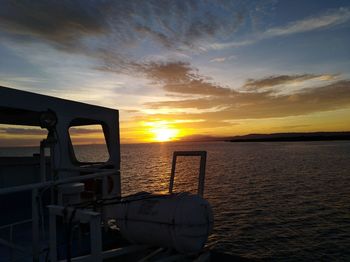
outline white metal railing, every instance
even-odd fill
[[[174,181],[175,177],[176,165],[177,157],[182,156],[200,156],[200,166],[199,170],[198,187],[198,195],[202,196],[203,198],[204,190],[205,174],[206,162],[207,152],[205,151],[175,151],[173,154],[172,166],[169,187],[169,193],[173,192]]]
[[[18,222],[5,225],[1,227],[1,229],[8,228],[12,229],[16,225],[24,223],[28,223],[32,222],[32,253],[33,261],[39,261],[41,250],[39,243],[40,239],[39,219],[39,205],[38,201],[39,190],[47,188],[52,188],[56,186],[66,184],[83,181],[91,179],[102,178],[102,198],[106,198],[108,195],[108,183],[107,178],[108,176],[119,175],[121,171],[114,169],[108,169],[86,168],[74,168],[72,169],[59,169],[56,171],[73,171],[96,172],[92,174],[82,175],[66,178],[51,181],[47,181],[43,182],[5,188],[0,189],[0,195],[3,195],[28,191],[31,191],[32,199],[32,218],[29,220],[25,220]],[[0,238],[0,244],[7,246],[12,250],[16,250],[28,253],[25,247],[13,244],[12,242]]]
[[[14,253],[13,255],[13,250],[17,250],[23,253],[28,255],[32,255],[31,251],[28,250],[18,245],[14,244],[13,239],[13,229],[16,225],[17,226],[32,222],[32,219],[28,219],[26,220],[25,220],[9,224],[5,225],[0,227],[0,230],[7,229],[9,228],[10,232],[8,241],[4,239],[0,238],[0,244],[7,246],[11,248],[11,255],[10,253],[11,261],[13,260]]]
[[[15,186],[7,188],[4,188],[0,189],[0,195],[15,193],[26,191],[30,191],[35,189],[39,189],[51,187],[63,184],[72,183],[86,180],[96,178],[102,178],[111,175],[119,175],[119,170],[111,169],[106,169],[82,168],[70,169],[66,168],[68,169],[58,169],[58,171],[76,171],[93,172],[102,171],[97,173],[85,175],[77,176],[66,178],[51,181],[36,183],[28,184],[19,186]]]

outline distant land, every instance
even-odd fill
[[[350,140],[350,131],[345,132],[297,132],[284,133],[262,134],[251,134],[239,136],[224,137],[220,137],[204,135],[196,135],[184,137],[179,141],[188,142],[193,142],[216,141],[241,142],[285,142],[308,141],[327,141],[346,140]]]
[[[346,140],[350,140],[350,132],[313,132],[309,133],[284,133],[262,134],[252,134],[240,136],[236,136],[226,141],[235,142],[284,142],[307,141],[323,141]]]

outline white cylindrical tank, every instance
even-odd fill
[[[173,248],[182,253],[187,253],[196,252],[202,249],[213,227],[213,216],[211,208],[208,202],[200,196],[187,193],[183,193],[167,195],[154,195],[146,193],[147,194],[139,194],[125,199],[122,203],[117,205],[118,215],[116,219],[121,232],[123,236],[133,243],[145,244]]]

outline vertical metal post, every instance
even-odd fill
[[[10,243],[13,244],[13,225],[11,225],[10,228]],[[10,260],[11,262],[14,261],[14,249],[12,248],[10,248]]]
[[[45,140],[42,140],[40,143],[40,170],[41,178],[41,182],[45,182],[46,180],[46,167],[45,150]]]
[[[174,152],[172,161],[172,165],[171,174],[169,186],[169,193],[171,194],[173,191],[174,180],[175,174],[175,170],[177,157],[176,152]]]
[[[98,215],[96,215],[91,217],[90,224],[90,235],[91,255],[91,261],[102,262],[102,242],[100,224],[101,226],[101,217]]]
[[[199,175],[198,192],[198,194],[203,197],[204,191],[205,176],[206,162],[206,157],[207,155],[205,151],[201,154],[200,164]]]
[[[56,224],[56,214],[53,213],[50,208],[49,217],[49,232],[50,230],[49,239],[49,245],[50,261],[52,262],[56,262],[57,260],[57,247]]]
[[[54,157],[54,145],[51,144],[49,148],[50,148],[50,177],[51,181],[54,181],[56,179],[55,174]],[[55,204],[55,187],[50,187],[50,203],[51,205]]]
[[[38,205],[37,200],[38,192],[38,188],[37,190],[36,188],[32,190],[32,247],[33,257],[33,261],[39,261],[39,252],[40,254],[39,245],[39,222]]]
[[[105,175],[102,179],[102,197],[103,199],[107,198],[108,192],[108,177],[106,176]],[[107,221],[107,208],[104,204],[102,207],[102,216],[104,227],[105,232],[107,232],[108,228]]]

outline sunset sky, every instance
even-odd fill
[[[350,1],[297,0],[293,1],[196,1],[27,1],[4,1],[0,2],[0,85],[113,108],[120,110],[121,139],[123,143],[131,143],[181,139],[187,136],[230,136],[257,133],[327,131],[350,131]],[[0,125],[0,136],[11,138],[13,129]]]

